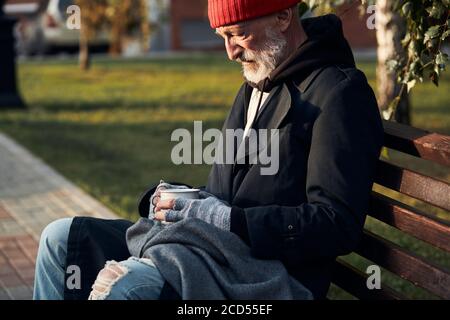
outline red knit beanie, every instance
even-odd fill
[[[210,23],[212,28],[216,28],[227,25],[268,15],[291,7],[300,2],[302,0],[208,0],[208,12]]]

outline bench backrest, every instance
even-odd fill
[[[419,255],[365,229],[361,243],[356,253],[397,275],[434,294],[445,299],[450,299],[450,271]],[[446,252],[450,253],[450,222],[423,211],[373,190],[368,215]],[[450,213],[450,187],[449,183],[431,177],[393,164],[380,158],[375,183],[444,210]],[[420,130],[392,122],[385,121],[385,147],[399,151],[443,166],[450,167],[450,137]],[[404,299],[403,295],[382,283],[382,290],[369,290],[366,284],[367,274],[338,258],[333,279],[333,283],[357,298],[364,299]]]

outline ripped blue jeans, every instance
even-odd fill
[[[99,274],[92,288],[93,288],[89,297],[90,300],[155,300],[159,299],[164,284],[164,280],[156,267],[150,259],[130,257],[129,259],[121,262],[108,261],[104,269]]]
[[[158,300],[165,281],[150,259],[141,259],[132,257],[127,260],[119,262],[111,261],[107,262],[105,268],[100,271],[94,284],[89,299],[96,300]],[[40,241],[36,264],[34,290],[34,294],[33,298],[36,300],[62,300],[64,296],[67,247],[69,232],[73,220],[71,217],[54,221],[47,226],[42,233]]]

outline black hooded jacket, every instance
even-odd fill
[[[364,74],[356,68],[351,50],[343,35],[341,21],[334,14],[302,20],[302,24],[308,38],[297,50],[264,81],[254,86],[270,94],[254,122],[253,129],[279,129],[279,171],[274,175],[261,175],[261,164],[215,164],[209,176],[207,191],[232,204],[231,229],[249,244],[255,256],[264,259],[279,259],[284,263],[290,273],[312,291],[316,298],[322,298],[326,295],[330,282],[331,267],[336,257],[350,253],[357,246],[363,227],[377,161],[383,142],[383,129],[374,94]],[[247,109],[253,88],[247,83],[242,86],[222,130],[244,128],[246,121]]]

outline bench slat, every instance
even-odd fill
[[[335,261],[333,277],[333,283],[350,294],[360,299],[373,300],[401,300],[406,298],[399,293],[394,291],[389,287],[383,284],[381,289],[368,290],[366,283],[368,275],[342,260]]]
[[[381,185],[397,191],[449,211],[450,209],[450,185],[445,182],[426,176],[420,174],[416,172],[396,166],[380,159],[378,162],[377,173],[375,178],[375,182]]]
[[[446,166],[450,166],[450,137],[433,133],[408,126],[390,121],[383,121],[385,132],[385,146],[389,148],[401,151],[405,153],[441,164]]]
[[[445,270],[431,262],[393,243],[374,234],[369,231],[365,230],[360,246],[356,251],[357,253],[418,286],[419,286],[445,299],[450,299],[450,270]]]
[[[450,299],[450,271],[436,264],[365,229],[362,242],[355,252],[407,280],[445,299]],[[450,223],[428,214],[384,195],[373,192],[368,214],[377,219],[445,251],[450,253]],[[379,160],[375,182],[381,185],[448,211],[450,211],[450,184],[428,176]],[[395,150],[445,166],[450,166],[450,136],[433,133],[393,122],[383,121],[385,136],[385,147]],[[372,291],[367,289],[366,284],[367,275],[354,267],[341,260],[336,262],[333,282],[340,287],[356,297],[364,299],[403,299],[399,293],[383,286],[383,291],[376,290]]]
[[[369,209],[369,215],[375,218],[401,230],[417,238],[427,242],[450,253],[450,223],[431,216],[416,209],[406,205],[398,201],[385,196],[376,192],[372,192]]]

